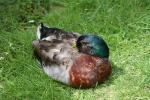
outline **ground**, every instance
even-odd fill
[[[5,0],[0,0],[0,98],[3,100],[14,100],[12,99],[20,100],[24,99],[29,100],[74,100],[149,100],[150,98],[150,0],[50,0],[41,0],[37,1],[33,0],[22,0],[22,3],[18,0],[7,1]],[[109,46],[110,50],[110,59],[112,63],[112,67],[113,69],[111,77],[107,81],[102,84],[97,85],[95,88],[89,89],[76,89],[72,88],[60,83],[53,80],[43,73],[38,64],[32,55],[32,42],[35,38],[36,28],[40,22],[44,22],[47,26],[60,28],[72,32],[78,32],[82,34],[95,34],[101,36],[105,39]]]

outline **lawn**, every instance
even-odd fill
[[[150,98],[150,0],[38,0],[40,1],[32,0],[22,0],[22,2],[19,0],[0,0],[0,99],[3,100],[149,100]],[[55,81],[43,73],[36,61],[32,55],[32,42],[36,37],[36,28],[40,22],[44,22],[47,26],[60,28],[72,32],[78,32],[82,34],[95,34],[101,36],[105,39],[109,46],[110,50],[110,59],[112,63],[112,67],[113,71],[111,76],[107,81],[102,84],[100,84],[94,88],[88,89],[75,89]]]

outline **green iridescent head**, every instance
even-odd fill
[[[76,45],[79,51],[80,52],[88,54],[95,56],[97,56],[103,58],[109,58],[109,49],[105,41],[100,37],[93,35],[83,35],[79,37],[76,43]]]

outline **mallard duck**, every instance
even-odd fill
[[[38,39],[33,41],[33,48],[35,57],[37,58],[41,65],[45,73],[53,79],[76,88],[88,88],[96,86],[97,83],[100,83],[105,81],[111,73],[112,69],[111,70],[111,65],[109,61],[109,49],[106,43],[102,38],[95,35],[80,35],[77,33],[70,32],[66,32],[61,29],[55,28],[48,28],[48,27],[41,24],[37,29],[37,35]]]

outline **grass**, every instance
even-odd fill
[[[29,0],[22,0],[22,3],[18,0],[14,0],[10,1],[1,0],[0,3],[0,45],[0,98],[3,100],[14,100],[12,99],[20,100],[24,99],[31,100],[39,99],[46,100],[150,100],[150,32],[150,0],[71,0],[45,0],[41,1]],[[113,72],[110,78],[103,84],[99,84],[96,88],[88,89],[74,89],[60,83],[54,81],[42,72],[37,63],[32,56],[32,48],[31,44],[35,37],[36,28],[39,22],[43,21],[45,23],[51,27],[56,27],[61,28],[67,31],[71,31],[78,32],[82,34],[95,34],[103,37],[107,42],[109,46],[110,50],[110,59],[113,65]]]

